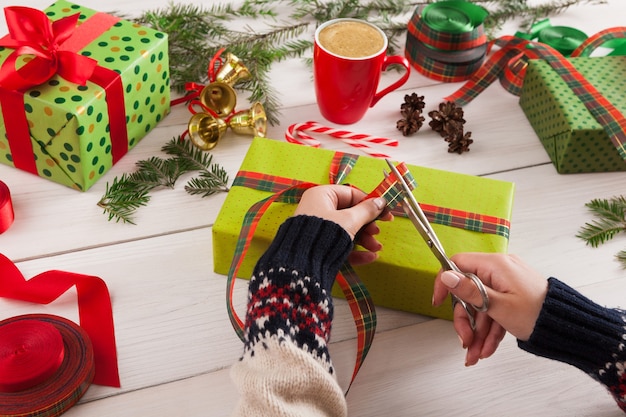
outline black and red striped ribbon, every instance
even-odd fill
[[[503,87],[513,94],[519,95],[524,78],[527,60],[532,58],[545,60],[581,101],[590,113],[604,129],[611,141],[615,146],[620,156],[626,161],[626,119],[623,114],[596,89],[561,53],[548,45],[511,36],[504,36],[492,42],[502,48],[492,55],[484,66],[478,71],[457,91],[444,99],[455,103],[460,106],[467,104],[475,98],[495,80],[500,79]],[[621,39],[626,39],[626,27],[615,27],[603,31],[585,40],[571,55],[572,57],[581,56],[589,56],[594,49],[610,41]],[[521,69],[516,72],[508,71],[514,65]]]

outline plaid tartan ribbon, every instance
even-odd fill
[[[405,54],[415,69],[429,78],[445,82],[458,82],[467,80],[473,73],[481,67],[487,52],[487,40],[482,23],[476,25],[470,30],[460,32],[447,30],[446,28],[429,26],[423,13],[427,13],[427,9],[418,7],[415,11],[407,26],[407,37],[405,49]],[[444,7],[439,9],[438,14],[460,7],[452,2],[439,2]],[[479,8],[475,4],[463,4],[463,7]],[[438,4],[434,3],[427,6],[432,8]]]
[[[515,95],[519,95],[528,59],[544,59],[562,79],[585,106],[603,128],[616,148],[621,157],[626,160],[626,120],[619,110],[611,103],[590,83],[575,68],[562,54],[548,45],[509,36],[504,36],[492,42],[502,48],[494,53],[481,69],[474,74],[461,88],[444,100],[455,102],[459,107],[468,104],[494,81],[499,78],[505,89]],[[573,52],[571,56],[589,56],[595,49],[612,40],[626,38],[626,27],[617,27],[608,29],[590,37]]]
[[[230,320],[239,338],[244,339],[244,324],[235,311],[233,304],[233,298],[235,279],[250,245],[259,221],[272,203],[277,202],[294,204],[299,202],[304,191],[320,184],[268,174],[239,170],[232,186],[241,186],[268,192],[273,194],[252,205],[246,212],[227,279],[227,308]],[[376,317],[375,306],[367,289],[349,264],[345,263],[340,270],[336,280],[345,296],[351,310],[357,331],[357,353],[350,387],[358,373],[368,353],[374,338],[376,326]],[[509,224],[507,220],[484,215],[428,205],[421,205],[429,219],[438,223],[488,233],[493,233],[508,237]],[[358,159],[357,155],[340,152],[335,152],[329,168],[329,182],[333,184],[343,183]],[[366,198],[383,197],[387,202],[387,206],[393,210],[402,199],[402,192],[397,180],[390,173]],[[396,167],[412,190],[417,186],[416,181],[405,164],[401,163]]]
[[[251,242],[259,221],[268,208],[273,202],[298,203],[305,190],[319,184],[261,174],[243,176],[238,173],[236,181],[233,185],[250,186],[255,183],[261,190],[274,192],[274,194],[254,204],[246,213],[227,280],[227,308],[230,320],[240,339],[244,339],[244,324],[235,311],[232,300],[236,276]],[[337,276],[337,281],[349,304],[357,330],[357,355],[350,386],[354,380],[368,353],[374,337],[377,319],[374,304],[368,291],[350,265],[346,263],[342,267]],[[333,183],[342,183],[355,164],[358,156],[337,152],[333,158],[329,172],[329,180]]]

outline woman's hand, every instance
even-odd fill
[[[474,365],[480,360],[493,354],[507,331],[521,340],[527,340],[532,333],[547,293],[547,279],[527,265],[518,257],[514,255],[481,253],[461,253],[451,258],[462,271],[474,273],[479,277],[486,287],[489,298],[489,310],[483,313],[476,313],[476,330],[472,331],[464,309],[458,304],[454,312],[454,326],[465,348],[467,348],[466,365]],[[450,292],[465,302],[476,305],[482,305],[482,298],[475,284],[469,279],[452,271],[440,271],[434,284],[433,305],[440,305]]]
[[[300,202],[293,215],[307,215],[320,217],[334,222],[343,228],[358,245],[362,246],[366,250],[355,250],[349,256],[348,261],[354,265],[362,265],[375,261],[378,256],[377,252],[382,249],[382,245],[375,237],[380,231],[374,220],[390,220],[394,217],[386,208],[386,201],[382,198],[364,199],[367,195],[354,187],[340,185],[323,185],[310,188],[304,192]]]

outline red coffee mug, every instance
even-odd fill
[[[332,122],[340,124],[351,124],[360,120],[365,114],[368,108],[372,107],[385,95],[401,86],[408,80],[410,73],[410,64],[404,56],[386,56],[388,40],[383,31],[371,23],[357,19],[343,18],[329,21],[324,23],[317,28],[315,35],[313,64],[314,70],[314,83],[318,106],[323,117]],[[374,38],[381,37],[375,41],[383,45],[374,52],[363,56],[342,56],[338,49],[327,41],[326,45],[320,41],[320,32],[328,27],[343,22],[354,22],[374,28]],[[378,92],[377,91],[382,72],[391,64],[401,64],[406,70],[400,79]],[[363,38],[359,37],[358,42]]]

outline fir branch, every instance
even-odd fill
[[[585,204],[596,217],[593,221],[584,225],[576,236],[581,239],[585,240],[587,244],[596,247],[614,237],[619,233],[626,230],[626,196],[617,196],[609,199],[595,199]],[[626,266],[626,251],[622,251],[616,257]]]
[[[104,209],[103,213],[108,215],[108,220],[110,221],[115,218],[117,222],[121,221],[125,223],[135,224],[132,219],[132,215],[136,209],[147,204],[150,199],[148,195],[150,187],[144,187],[133,182],[128,174],[123,174],[119,179],[115,178],[110,186],[107,182],[105,193],[97,204],[100,207]]]
[[[176,180],[181,174],[176,164],[172,164],[171,161],[156,157],[151,157],[146,160],[141,160],[136,163],[138,170],[129,177],[136,183],[141,183],[151,188],[153,188],[161,186],[169,188],[173,188]]]
[[[376,24],[384,30],[389,39],[389,52],[395,54],[402,48],[408,20],[414,8],[434,2],[430,0],[415,3],[408,0],[244,0],[243,5],[237,6],[230,3],[214,4],[209,7],[171,3],[165,8],[146,12],[134,21],[167,33],[169,37],[170,76],[172,89],[180,93],[184,92],[184,84],[191,81],[201,83],[207,82],[207,67],[211,59],[220,49],[225,48],[240,58],[250,70],[253,81],[235,86],[251,93],[250,101],[259,101],[263,104],[270,124],[278,124],[280,102],[269,82],[269,74],[273,64],[287,58],[304,56],[312,49],[311,39],[299,39],[306,29],[334,18],[349,17],[364,19]],[[522,29],[528,29],[535,20],[562,13],[570,7],[581,4],[605,4],[607,0],[545,0],[539,4],[529,5],[530,0],[471,0],[488,9],[489,15],[484,23],[486,33],[493,38],[506,21],[522,19]],[[243,18],[266,25],[270,29],[257,31],[250,27],[244,31],[231,29],[228,24],[234,20]],[[283,22],[282,26],[275,26],[279,18]]]
[[[606,0],[548,0],[544,3],[532,6],[528,4],[528,0],[491,0],[487,1],[474,1],[474,3],[479,3],[490,12],[484,23],[487,35],[492,39],[508,20],[521,19],[520,29],[527,30],[538,20],[557,15],[564,12],[569,8],[576,5],[585,4],[594,4],[592,5],[606,4]]]
[[[149,192],[159,187],[174,188],[175,183],[182,174],[194,171],[200,171],[199,178],[190,180],[184,189],[190,194],[200,194],[204,197],[220,192],[228,192],[228,173],[216,163],[212,163],[212,155],[194,147],[190,141],[182,140],[180,136],[171,139],[161,150],[172,157],[165,159],[157,157],[141,160],[136,163],[137,170],[129,174],[124,174],[119,178],[115,177],[111,186],[107,183],[105,193],[97,204],[108,216],[109,221],[115,218],[117,222],[135,224],[131,216],[139,207],[147,205],[150,199]]]
[[[230,190],[227,186],[228,180],[228,173],[223,169],[215,164],[211,166],[210,170],[205,170],[201,172],[199,178],[193,178],[185,185],[185,189],[189,194],[196,195],[200,194],[203,198],[214,194],[218,192],[226,192]]]
[[[586,223],[581,229],[577,236],[585,241],[594,248],[611,239],[621,231],[626,231],[626,197],[621,196],[608,199],[594,199],[585,205],[598,218],[590,223]]]
[[[162,151],[169,155],[176,157],[174,160],[187,171],[202,171],[210,168],[212,159],[212,155],[201,150],[193,145],[190,141],[182,140],[180,137],[174,138],[162,147]]]

